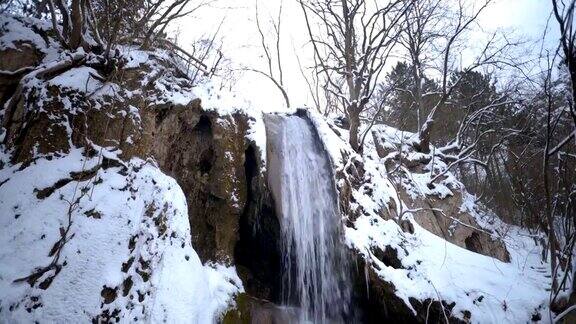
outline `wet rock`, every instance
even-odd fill
[[[397,250],[387,245],[384,250],[376,246],[371,247],[371,251],[373,255],[387,266],[391,267],[395,269],[399,269],[403,268],[402,264],[398,257],[398,253]]]
[[[241,294],[236,297],[236,307],[228,311],[223,317],[222,324],[275,324],[298,323],[298,312],[296,308],[278,306],[272,303],[260,299],[254,298],[247,294]]]
[[[101,291],[101,297],[103,298],[103,302],[106,304],[109,304],[113,302],[117,297],[117,289],[104,286],[102,290]]]
[[[244,209],[247,197],[247,186],[244,162],[247,142],[244,138],[248,127],[248,119],[245,115],[220,116],[214,112],[204,112],[198,101],[195,106],[182,109],[174,109],[165,113],[161,111],[155,116],[156,124],[152,146],[152,154],[156,159],[161,169],[176,179],[182,188],[187,198],[189,217],[192,230],[192,243],[202,261],[218,261],[231,264],[233,260],[234,250],[238,237],[240,217]],[[166,114],[159,118],[158,114]]]
[[[282,256],[280,250],[280,223],[276,212],[275,203],[266,180],[266,173],[261,172],[261,163],[258,159],[259,153],[257,147],[251,145],[246,149],[244,165],[246,180],[246,191],[247,195],[245,207],[240,218],[239,231],[239,239],[236,244],[234,254],[234,260],[238,274],[242,281],[246,292],[252,296],[274,302],[280,302],[280,296],[282,277]]]
[[[396,287],[391,283],[384,280],[375,272],[374,268],[365,264],[365,260],[361,256],[356,256],[357,260],[357,271],[354,276],[355,288],[355,302],[360,312],[356,315],[356,320],[363,323],[383,323],[387,322],[400,323],[445,323],[447,318],[449,323],[467,323],[458,318],[452,313],[455,303],[448,304],[444,301],[440,302],[436,300],[427,299],[422,302],[414,298],[409,298],[410,306],[406,305],[404,301],[396,295]],[[467,314],[458,314],[465,318]],[[416,312],[415,314],[410,307],[412,307]]]

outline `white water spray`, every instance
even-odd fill
[[[295,305],[301,307],[300,322],[326,323],[343,323],[349,314],[350,291],[348,275],[349,266],[344,254],[345,249],[341,241],[340,219],[330,163],[327,155],[310,121],[303,117],[271,115],[265,118],[268,140],[268,180],[275,199],[281,226],[281,234],[284,269],[282,291],[284,305]]]

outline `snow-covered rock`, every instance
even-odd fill
[[[5,165],[0,172],[0,226],[0,322],[84,322],[96,319],[104,320],[117,318],[129,321],[209,322],[227,307],[233,294],[241,290],[242,286],[234,271],[215,265],[203,265],[191,245],[190,233],[185,196],[177,183],[148,161],[133,159],[127,162],[102,164],[98,157],[85,157],[81,149],[75,149],[65,156],[49,160],[41,159],[24,168],[21,164],[11,165],[4,153],[2,161]]]
[[[99,57],[79,51],[71,53],[60,48],[45,34],[41,22],[0,16],[5,32],[0,38],[0,61],[12,56],[15,49],[21,52],[42,53],[42,61],[24,61],[28,66],[16,77],[11,74],[1,80],[12,84],[1,97],[3,123],[0,171],[0,322],[80,322],[118,320],[126,321],[210,323],[217,320],[234,302],[233,297],[244,289],[230,260],[236,236],[233,223],[222,237],[216,232],[204,231],[205,240],[218,241],[213,251],[192,238],[190,219],[191,214],[206,214],[198,193],[222,196],[217,220],[235,221],[242,209],[242,195],[234,190],[246,185],[228,177],[244,170],[242,157],[249,138],[258,138],[258,131],[252,129],[253,119],[232,109],[222,115],[213,109],[203,109],[189,81],[181,77],[165,52],[146,52],[126,46],[117,58],[120,74],[107,71]],[[195,139],[202,139],[200,130],[193,127],[206,119],[210,127],[209,136],[218,137],[207,148],[208,153],[193,144],[197,154],[177,150]],[[206,162],[220,174],[212,180],[201,170],[200,162]],[[184,185],[185,193],[174,177]],[[190,183],[197,184],[192,191]]]

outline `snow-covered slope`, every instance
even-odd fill
[[[186,105],[197,98],[191,88],[166,65],[167,54],[163,52],[146,52],[130,47],[120,48],[125,71],[133,72],[131,83],[118,77],[111,81],[103,80],[96,69],[99,59],[80,50],[74,53],[66,52],[51,38],[40,35],[51,27],[41,21],[0,15],[0,65],[7,84],[16,76],[28,75],[15,81],[22,90],[17,116],[25,118],[14,123],[6,117],[10,100],[0,110],[3,121],[0,136],[10,144],[0,145],[0,323],[122,321],[211,323],[233,304],[233,296],[244,290],[234,268],[215,263],[202,263],[191,244],[191,234],[186,197],[176,181],[162,172],[154,160],[138,147],[150,146],[142,134],[147,131],[143,114],[135,105],[146,100],[152,105]],[[50,77],[38,76],[32,70],[48,68],[67,60],[75,63]],[[0,97],[14,94],[13,89],[1,86]],[[156,79],[149,90],[142,85],[151,78]]]
[[[386,165],[386,158],[379,158],[371,133],[366,138],[363,157],[354,153],[346,142],[347,132],[314,113],[309,113],[332,158],[337,174],[338,187],[342,190],[357,171],[350,172],[350,166],[354,165],[354,161],[361,161],[364,173],[361,177],[359,186],[351,191],[350,213],[360,210],[360,214],[351,226],[346,226],[346,240],[348,245],[362,255],[375,273],[383,280],[393,284],[396,293],[415,314],[420,311],[417,306],[424,305],[424,315],[433,300],[442,300],[446,303],[442,316],[457,318],[475,323],[523,323],[541,319],[548,322],[547,304],[550,293],[546,290],[550,283],[549,264],[541,261],[542,246],[538,245],[540,237],[518,227],[502,223],[496,215],[476,204],[473,196],[466,192],[463,186],[451,173],[432,190],[427,186],[428,174],[423,175],[409,170],[396,181],[392,180],[391,170]],[[424,199],[429,196],[450,197],[456,193],[463,195],[459,209],[476,220],[474,231],[483,232],[495,239],[503,241],[510,255],[510,262],[503,262],[497,259],[477,253],[451,243],[420,226],[415,209],[410,209],[400,197],[402,191],[412,193],[416,199]],[[414,134],[404,132],[382,125],[377,125],[370,131],[382,136],[392,152],[399,145],[409,145]],[[385,251],[394,249],[400,264],[387,264],[376,251]],[[455,218],[450,226],[454,228],[470,225]],[[436,168],[447,166],[441,161],[435,160]],[[403,229],[404,222],[410,222],[410,230]],[[431,168],[432,162],[424,167]]]
[[[94,319],[118,318],[125,321],[184,322],[208,323],[229,306],[232,294],[242,290],[242,286],[233,269],[227,269],[217,265],[202,265],[190,242],[190,230],[184,194],[174,179],[165,175],[149,161],[134,159],[127,162],[102,167],[98,157],[85,158],[81,149],[75,149],[66,156],[49,160],[41,159],[26,167],[10,164],[6,152],[2,157],[3,168],[0,172],[0,289],[0,322],[85,322]]]

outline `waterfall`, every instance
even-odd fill
[[[268,142],[268,179],[275,201],[281,228],[281,251],[283,255],[282,303],[287,306],[298,306],[300,311],[299,322],[326,323],[343,323],[349,314],[350,294],[349,265],[344,255],[345,251],[342,241],[340,217],[338,212],[337,199],[330,162],[317,134],[307,117],[274,115],[268,115],[265,119]]]

